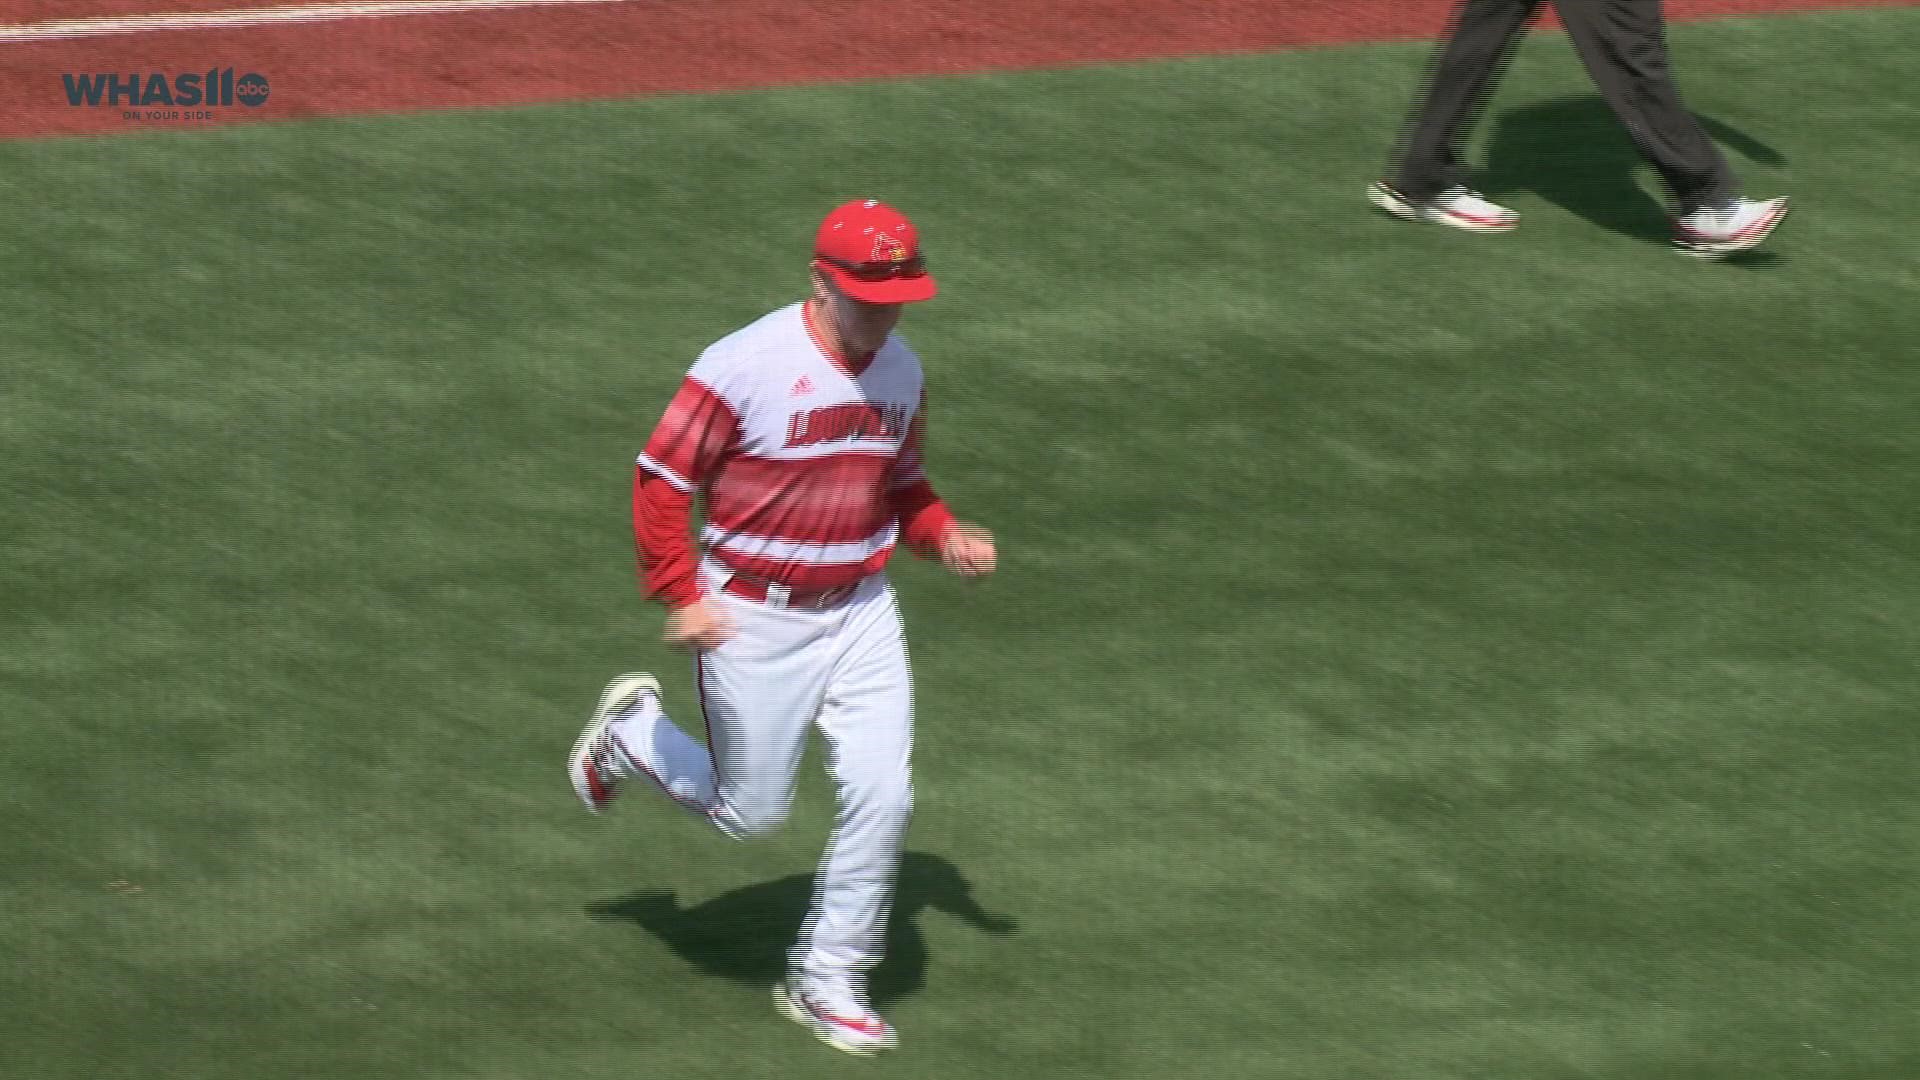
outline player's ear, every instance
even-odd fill
[[[810,278],[812,293],[815,299],[824,304],[831,302],[834,296],[833,291],[827,280],[817,267],[810,269]]]

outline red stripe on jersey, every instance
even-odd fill
[[[837,544],[862,542],[886,527],[893,514],[887,487],[893,461],[880,454],[844,453],[803,460],[769,459],[743,455],[728,460],[708,489],[706,514],[708,522],[724,530],[801,543]]]
[[[796,591],[816,592],[852,584],[885,568],[893,549],[891,544],[861,562],[841,564],[820,565],[773,558],[749,557],[719,546],[709,550],[710,556],[730,569],[781,583]]]
[[[686,378],[667,408],[645,447],[645,455],[677,475],[680,479],[697,487],[741,441],[741,425],[733,410],[712,390],[691,378]]]

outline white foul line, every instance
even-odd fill
[[[454,13],[545,6],[624,3],[628,0],[372,0],[368,2],[321,4],[197,13],[137,15],[80,19],[13,25],[0,25],[0,44],[141,33],[157,31],[243,28],[288,23],[318,22],[417,14]]]

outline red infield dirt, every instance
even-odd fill
[[[1454,0],[987,0],[929,0],[899,5],[841,5],[801,18],[791,0],[646,0],[233,28],[202,28],[48,40],[20,40],[22,27],[76,19],[268,7],[273,0],[0,0],[0,92],[12,106],[0,114],[0,138],[175,128],[200,124],[720,91],[781,84],[888,78],[1428,38],[1440,32]],[[1668,0],[1669,16],[1678,19],[1843,7],[1904,6],[1913,0]],[[228,69],[234,74],[213,80],[226,88],[253,72],[269,84],[266,100],[254,107],[227,95],[215,107],[184,105],[178,75]],[[115,76],[122,92],[116,101],[104,76]],[[100,103],[85,104],[89,79]],[[136,75],[141,102],[128,103]]]

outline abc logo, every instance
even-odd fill
[[[257,73],[249,73],[240,77],[235,84],[234,95],[243,104],[249,107],[259,107],[267,102],[270,92],[270,87],[267,78]]]

